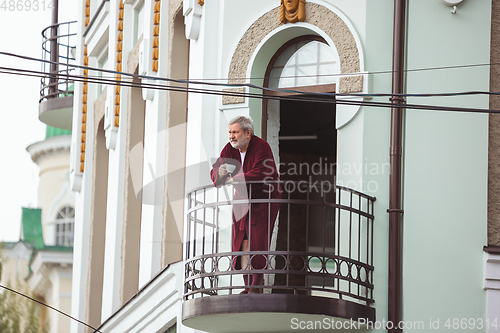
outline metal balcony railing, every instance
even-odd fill
[[[258,287],[265,294],[290,294],[343,300],[367,307],[373,302],[373,227],[375,198],[354,190],[321,182],[314,183],[281,181],[277,182],[246,182],[250,197],[245,200],[233,200],[233,186],[216,188],[211,185],[194,189],[188,195],[187,225],[186,235],[184,297],[186,301],[229,295],[236,297],[245,288],[256,287],[243,284],[243,274],[263,273],[264,284]],[[233,205],[247,205],[249,216],[256,205],[267,205],[269,210],[273,204],[280,204],[279,214],[271,231],[272,221],[264,221],[272,234],[268,251],[231,251]],[[279,182],[282,194],[280,199],[272,199],[270,189],[268,198],[251,199],[252,186],[277,186]],[[250,264],[245,269],[236,270],[235,260],[238,256],[248,256]],[[258,269],[252,267],[252,258],[265,257],[265,267]]]
[[[71,96],[73,95],[73,86],[74,82],[71,76],[75,73],[75,68],[71,66],[76,64],[76,20],[70,22],[60,23],[49,26],[42,31],[42,65],[42,72],[49,74],[41,78],[40,98],[38,102],[53,98]]]

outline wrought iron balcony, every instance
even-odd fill
[[[290,330],[292,318],[328,318],[347,321],[363,318],[375,321],[375,310],[371,305],[373,301],[373,206],[375,198],[351,189],[324,183],[282,182],[246,182],[250,198],[243,200],[234,200],[232,186],[217,188],[210,185],[192,190],[188,195],[185,258],[185,275],[183,305],[183,325],[209,332],[265,332]],[[270,212],[272,205],[279,205],[279,213],[272,229],[273,221],[265,221],[272,236],[268,251],[252,251],[252,240],[249,236],[249,251],[235,251],[231,249],[233,215],[233,208],[238,205],[246,205],[249,217],[258,205],[266,205]],[[265,281],[259,286],[245,285],[243,275],[262,273]],[[268,198],[252,198],[252,189],[256,186],[267,187]],[[235,259],[244,256],[248,258],[246,269],[237,269]],[[270,188],[279,184],[282,198],[272,198]],[[265,259],[265,267],[254,267],[253,260],[259,257]],[[257,293],[239,293],[252,287]]]
[[[39,120],[50,126],[70,130],[72,126],[73,100],[73,96],[74,82],[72,76],[75,72],[75,68],[71,66],[76,64],[75,54],[76,48],[76,21],[55,24],[45,28],[42,32],[42,72],[48,74],[42,77],[41,82],[39,105]]]

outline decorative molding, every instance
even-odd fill
[[[36,272],[42,269],[43,266],[51,264],[64,265],[73,265],[73,252],[71,251],[44,250],[40,250],[35,253],[30,265],[33,271]]]
[[[85,5],[85,22],[84,24],[85,28],[89,25],[90,21],[90,0],[86,0]]]
[[[88,69],[84,68],[83,71],[82,94],[82,103],[81,112],[82,116],[80,126],[81,131],[79,133],[77,127],[78,123],[77,120],[73,123],[75,128],[73,128],[74,134],[77,138],[71,143],[70,164],[70,186],[72,191],[79,192],[81,189],[82,180],[85,162],[86,140],[87,105],[88,83]],[[85,10],[84,8],[85,15],[83,39],[83,61],[82,63],[84,67],[88,67],[89,62],[88,49],[85,32],[88,30],[90,21],[90,0],[85,0]],[[78,134],[80,134],[80,143],[78,146]],[[78,150],[80,153],[80,158],[78,159]],[[104,2],[100,5],[103,6]],[[79,160],[79,168],[78,166],[78,162]]]
[[[154,72],[158,72],[159,50],[159,32],[160,18],[160,14],[161,0],[155,0],[154,9],[154,18],[153,37],[153,41],[152,48],[153,46],[152,59],[153,59],[152,66],[152,71]]]
[[[185,27],[185,35],[187,39],[194,40],[198,40],[201,24],[201,19],[203,10],[202,7],[204,2],[200,4],[200,0],[197,1],[193,0],[183,0],[183,12]]]
[[[71,145],[71,135],[63,135],[49,138],[42,141],[31,144],[26,149],[30,154],[33,161],[38,164],[39,160],[40,159],[52,154],[61,153],[65,153],[69,154]]]
[[[46,216],[47,221],[46,223],[47,225],[51,223],[54,224],[62,222],[57,220],[57,215],[60,210],[65,206],[69,206],[73,208],[75,207],[75,197],[73,192],[71,191],[67,177],[67,172],[65,175],[65,180],[61,189],[52,202],[49,207],[48,212]]]
[[[500,254],[496,253],[492,253],[484,252],[484,279],[483,288],[487,290],[500,290]]]
[[[99,57],[103,50],[107,49],[110,42],[109,39],[110,4],[110,0],[104,0],[98,8],[91,20],[89,26],[85,30],[83,34],[84,40],[85,38],[85,43],[88,47],[88,52],[89,56]]]
[[[35,253],[30,265],[32,271],[30,275],[27,279],[28,284],[34,293],[44,295],[51,285],[50,273],[54,267],[58,266],[66,267],[73,264],[73,251],[68,251],[64,252],[47,250],[40,250]]]
[[[115,149],[117,141],[118,131],[120,120],[121,98],[121,88],[123,64],[123,41],[124,19],[124,5],[123,0],[119,1],[118,9],[116,47],[116,62],[115,71],[116,69],[115,80],[116,84],[114,87],[114,93],[110,91],[104,106],[105,110],[105,116],[104,127],[106,139],[106,145],[107,149]]]
[[[34,248],[32,244],[21,240],[14,243],[5,242],[2,250],[5,258],[10,259],[21,259],[30,260],[33,253]]]
[[[301,22],[305,21],[306,17],[306,11],[305,7],[306,1],[304,0],[298,0],[292,1],[292,6],[294,5],[298,6],[292,11],[288,10],[284,0],[281,0],[279,20],[283,23],[292,23]],[[288,5],[288,0],[287,3]]]
[[[82,114],[81,127],[80,150],[80,169],[79,171],[82,175],[84,172],[85,159],[86,143],[86,130],[87,114],[88,74],[88,68],[83,68],[83,75],[84,77],[82,87]],[[90,22],[90,0],[86,0],[85,5],[85,27],[86,29]],[[83,63],[84,67],[88,67],[89,61],[87,45],[84,40]]]
[[[498,310],[500,306],[500,254],[498,247],[492,248],[489,247],[484,249],[483,258],[483,287],[486,292],[486,309],[485,317],[489,319],[491,324],[494,320],[500,320],[499,314]],[[500,332],[496,327],[490,325],[485,331],[487,333]]]
[[[313,25],[322,31],[330,38],[338,52],[340,61],[341,74],[361,73],[361,54],[354,35],[349,26],[340,16],[326,7],[315,3],[308,2],[305,5],[307,16],[303,22]],[[275,18],[279,17],[280,7],[276,7],[263,15],[253,23],[240,40],[234,52],[230,63],[228,77],[228,82],[232,84],[240,84],[245,83],[245,79],[249,64],[253,54],[257,48],[260,42],[264,40],[270,33],[284,24]],[[363,90],[365,78],[360,74],[355,76],[345,76],[339,80],[339,91],[359,92]],[[241,103],[241,99],[236,99],[231,96],[222,96],[222,105]]]
[[[116,60],[116,71],[120,73],[122,72],[122,59],[123,37],[123,31],[124,9],[124,5],[123,0],[120,0],[119,6],[118,19],[118,25],[117,29],[118,33],[117,35]],[[120,106],[120,92],[121,86],[117,85],[115,88],[114,116],[114,120],[113,127],[119,128]],[[116,81],[121,81],[121,74],[116,74]]]
[[[80,168],[79,172],[83,174],[84,170],[85,159],[86,143],[86,129],[87,115],[88,81],[88,69],[84,68],[83,71],[84,78],[82,86],[82,113],[81,128],[80,151]],[[88,66],[89,60],[87,49],[87,45],[84,43],[83,61],[83,65],[86,67]]]

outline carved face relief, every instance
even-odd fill
[[[281,0],[280,17],[280,21],[283,23],[295,23],[299,21],[305,21],[305,0]]]
[[[284,0],[284,4],[288,12],[293,14],[293,13],[297,11],[299,3],[299,0]]]

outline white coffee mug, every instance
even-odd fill
[[[234,171],[236,167],[235,165],[230,164],[226,164],[226,169],[229,174],[232,174]]]

